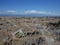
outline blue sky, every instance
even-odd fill
[[[60,0],[0,0],[0,14],[45,14],[56,15],[60,15]]]

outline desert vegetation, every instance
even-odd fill
[[[6,17],[0,17],[0,45],[57,45],[58,42],[58,45],[60,44],[59,41],[60,43],[60,18],[56,17],[10,17],[4,16]]]

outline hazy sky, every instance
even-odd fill
[[[56,15],[60,15],[60,0],[0,0],[0,14],[47,14]]]

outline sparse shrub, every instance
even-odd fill
[[[60,36],[59,36],[55,39],[58,41],[60,41]]]
[[[35,43],[32,43],[32,45],[35,45]]]

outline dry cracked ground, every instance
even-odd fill
[[[1,15],[0,20],[0,45],[60,45],[60,18],[58,17],[8,17],[6,16],[2,17]]]

